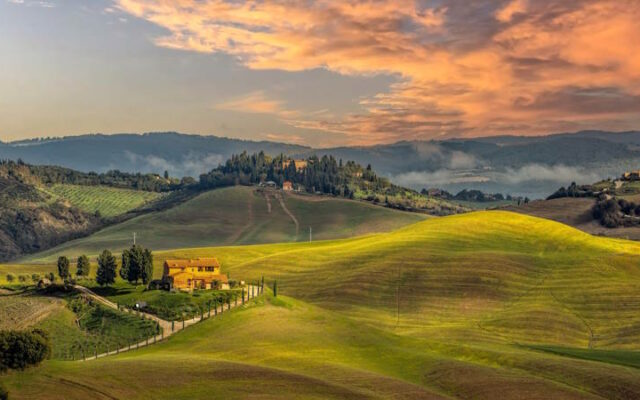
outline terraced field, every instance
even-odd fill
[[[53,313],[64,307],[64,303],[58,299],[27,294],[13,294],[9,293],[0,294],[0,330],[11,329],[24,329],[33,326]]]
[[[46,191],[54,196],[54,198],[61,198],[67,200],[73,205],[85,211],[93,213],[97,211],[104,217],[111,217],[116,216],[137,208],[162,196],[161,193],[116,188],[105,186],[93,186],[62,184],[57,184],[47,188]]]
[[[68,242],[53,249],[27,257],[22,261],[54,262],[58,255],[63,254],[73,258],[81,254],[95,255],[106,248],[116,252],[131,245],[133,233],[137,234],[138,242],[154,250],[220,245],[306,241],[309,237],[308,230],[312,227],[314,240],[330,239],[355,236],[373,232],[389,231],[426,218],[418,214],[401,212],[354,201],[330,198],[287,196],[282,199],[289,213],[284,210],[273,194],[267,197],[249,187],[233,187],[206,192],[191,200],[165,211],[144,215],[104,229],[88,237]]]
[[[156,276],[165,257],[217,256],[233,277],[254,280],[265,274],[268,286],[277,278],[279,295],[195,326],[161,344],[144,350],[85,364],[47,362],[43,367],[8,376],[6,385],[16,398],[204,398],[413,399],[470,398],[481,399],[632,399],[640,397],[640,369],[636,368],[640,340],[640,243],[595,237],[556,222],[508,212],[491,211],[427,220],[390,232],[347,239],[312,242],[174,250],[155,253]]]

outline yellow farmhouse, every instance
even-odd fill
[[[220,288],[228,288],[228,280],[227,276],[220,273],[220,265],[217,259],[213,258],[198,258],[196,259],[169,259],[164,262],[163,276],[162,281],[170,288],[174,288],[183,290],[204,289],[211,289],[216,287],[217,282]]]

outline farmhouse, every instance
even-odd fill
[[[631,181],[635,181],[640,180],[640,170],[636,171],[631,171],[623,173],[622,178],[622,180]]]
[[[163,282],[167,288],[174,288],[182,290],[205,289],[210,289],[218,287],[223,289],[228,287],[228,280],[227,276],[220,273],[220,265],[217,259],[213,258],[198,258],[196,259],[170,259],[165,261],[163,271]]]

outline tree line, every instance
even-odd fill
[[[153,257],[152,252],[148,249],[138,245],[133,245],[130,249],[126,249],[122,252],[119,272],[116,257],[107,249],[103,250],[97,258],[98,267],[96,273],[96,282],[102,286],[107,286],[115,283],[116,276],[119,275],[124,280],[137,285],[140,281],[146,285],[152,280],[153,274]],[[70,272],[70,260],[65,256],[60,256],[57,261],[57,266],[58,276],[66,283],[70,283],[72,279],[72,275]],[[84,254],[77,258],[76,271],[76,277],[85,277],[89,275],[90,265],[88,257]],[[51,281],[55,281],[55,277],[51,273],[48,277]]]
[[[153,174],[130,173],[114,170],[103,173],[90,172],[86,173],[59,166],[39,165],[30,165],[19,159],[17,161],[7,160],[0,160],[0,176],[5,176],[24,183],[33,183],[32,180],[37,180],[43,184],[49,184],[102,185],[114,187],[157,192],[166,192],[180,189],[197,183],[193,178],[187,177],[181,179],[173,178],[165,171],[164,176]]]
[[[289,181],[305,191],[311,193],[321,193],[353,198],[353,191],[361,187],[372,189],[388,188],[392,186],[386,178],[378,177],[369,165],[365,168],[351,160],[345,163],[341,160],[337,160],[332,156],[325,155],[321,157],[313,156],[307,158],[305,168],[296,168],[295,162],[282,154],[273,158],[261,152],[252,154],[245,152],[233,156],[223,164],[207,173],[200,175],[199,182],[200,188],[207,189],[237,185],[249,185],[269,181],[273,181],[281,187],[285,181]]]

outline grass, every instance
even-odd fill
[[[636,368],[640,369],[640,351],[601,350],[547,346],[531,346],[532,349],[565,356],[586,360],[590,360]]]
[[[181,292],[170,292],[162,290],[146,290],[144,285],[135,286],[119,280],[115,285],[108,287],[101,287],[90,281],[85,281],[83,284],[99,294],[118,304],[133,308],[136,302],[143,301],[147,303],[146,311],[168,320],[175,320],[188,319],[209,312],[209,302],[213,305],[216,300],[219,304],[228,298],[232,301],[236,300],[233,295],[241,296],[241,290],[226,291],[212,290],[204,290],[196,291],[192,294]]]
[[[264,196],[247,187],[232,187],[208,192],[168,210],[141,216],[104,229],[88,237],[68,242],[51,250],[28,256],[22,261],[53,262],[62,254],[74,258],[82,254],[95,256],[106,247],[116,253],[131,245],[133,233],[137,234],[138,243],[155,250],[220,245],[306,241],[309,237],[309,227],[313,228],[313,238],[317,240],[356,236],[373,232],[389,231],[423,219],[421,215],[396,211],[353,201],[330,198],[287,196],[284,200],[287,208],[296,218],[299,228],[272,195],[268,203]]]
[[[309,398],[430,398],[631,399],[640,395],[640,370],[626,365],[635,361],[640,339],[640,243],[595,237],[555,222],[502,211],[485,211],[419,222],[394,231],[346,239],[311,242],[155,251],[156,275],[165,257],[217,256],[232,277],[251,281],[265,275],[269,287],[277,278],[280,297],[268,297],[184,330],[164,343],[146,349],[81,365],[67,362],[47,362],[43,367],[6,376],[6,385],[17,398],[81,398],[89,396],[109,398]]]
[[[281,295],[276,301],[270,297],[214,319],[196,325],[170,338],[167,342],[133,352],[86,363],[48,362],[42,367],[6,376],[6,385],[17,398],[74,398],[125,398],[138,399],[203,398],[224,399],[257,398],[348,399],[418,398],[425,399],[462,398],[493,399],[498,392],[504,398],[538,398],[588,399],[597,396],[620,399],[640,389],[640,373],[620,366],[573,359],[507,345],[460,343],[444,344],[430,339],[401,335],[373,326],[365,326],[343,315]]]
[[[470,335],[487,340],[580,346],[632,348],[640,341],[640,284],[640,269],[635,255],[640,251],[640,243],[594,237],[558,223],[501,211],[489,211],[429,220],[389,233],[342,240],[308,243],[189,249],[155,253],[156,272],[165,258],[180,257],[217,256],[226,272],[246,280],[256,280],[264,274],[269,284],[276,278],[282,293],[337,310],[359,320],[381,324],[396,330],[423,335],[458,336]]]
[[[149,202],[156,200],[163,195],[160,193],[126,189],[116,188],[105,186],[92,186],[65,184],[56,184],[46,188],[47,193],[51,194],[56,199],[64,199],[73,205],[85,211],[92,213],[99,212],[102,217],[113,217],[122,214],[139,207]]]
[[[108,309],[100,305],[86,303],[73,294],[63,293],[55,293],[47,295],[31,289],[17,294],[5,294],[0,297],[0,329],[26,329],[32,327],[41,328],[48,333],[52,343],[52,359],[69,359],[82,357],[83,351],[88,357],[96,351],[100,352],[125,346],[129,343],[135,343],[156,334],[156,323],[133,315]]]

